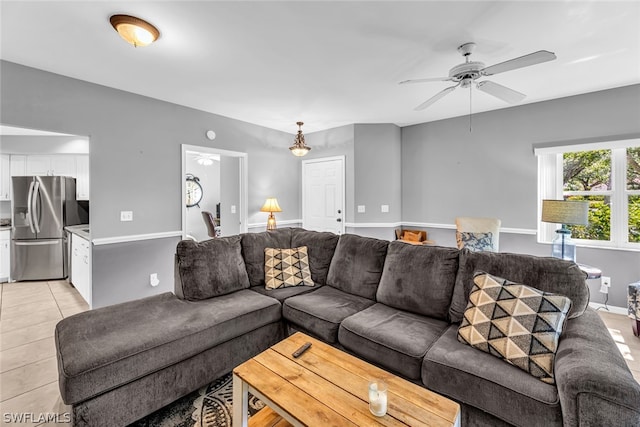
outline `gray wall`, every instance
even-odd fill
[[[221,202],[221,235],[226,236],[240,234],[240,216],[241,204],[239,195],[240,191],[240,159],[237,157],[221,156],[220,167],[220,174],[221,180],[224,184],[221,188],[220,194]],[[233,206],[235,206],[234,212],[231,211]]]
[[[537,161],[532,149],[533,144],[560,145],[565,141],[577,142],[581,140],[590,141],[599,138],[607,140],[616,135],[640,135],[640,84],[626,87],[515,107],[473,115],[473,132],[469,132],[468,117],[461,117],[402,128],[402,197],[403,221],[442,224],[453,224],[456,216],[485,216],[502,218],[502,227],[536,230],[537,225]],[[626,306],[626,284],[640,280],[640,252],[634,251],[578,248],[578,261],[601,268],[604,274],[613,277],[609,304],[622,307]],[[501,251],[549,255],[551,246],[538,244],[535,235],[501,234]],[[453,230],[430,230],[429,237],[444,245],[455,246]],[[592,301],[602,302],[602,297],[592,283]]]
[[[220,116],[7,62],[0,61],[1,124],[90,137],[91,210],[92,239],[180,231],[182,209],[181,144],[197,145],[249,153],[249,219],[256,217],[267,193],[271,194],[276,189],[284,211],[277,217],[282,220],[300,218],[300,203],[298,183],[300,179],[299,161],[287,152],[293,135]],[[158,293],[159,289],[150,287],[147,275],[156,272],[162,278],[172,277],[176,239],[160,239],[154,243],[147,242],[94,246],[93,257],[94,307]],[[119,222],[121,210],[133,210],[134,222]],[[218,134],[214,141],[206,140],[205,133],[209,128]],[[134,267],[138,273],[134,275],[118,274]],[[110,300],[102,296],[115,295]]]

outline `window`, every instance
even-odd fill
[[[640,139],[612,142],[537,149],[539,168],[539,203],[544,199],[552,199],[585,200],[589,201],[589,224],[585,226],[570,225],[572,236],[580,244],[596,246],[640,249]],[[539,242],[550,242],[558,225],[539,222],[538,232]]]

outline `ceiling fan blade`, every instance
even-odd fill
[[[446,95],[454,90],[458,85],[454,86],[452,86],[445,89],[435,95],[426,101],[415,108],[414,111],[420,111],[425,109]]]
[[[410,84],[419,83],[430,82],[445,81],[449,81],[452,79],[449,77],[436,77],[438,78],[433,78],[413,79],[405,80],[398,83],[399,84]]]
[[[488,76],[516,69],[530,66],[556,59],[556,55],[548,51],[542,50],[500,63],[484,68],[481,72],[482,75]]]
[[[482,91],[502,100],[508,103],[513,104],[517,103],[523,100],[526,96],[526,95],[499,84],[489,81],[482,81],[477,84],[478,90]]]

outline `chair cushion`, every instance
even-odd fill
[[[562,415],[557,388],[553,385],[542,382],[516,367],[503,362],[488,353],[481,352],[458,341],[457,336],[458,324],[452,324],[427,352],[422,365],[422,380],[425,386],[431,390],[462,403],[476,407],[514,425],[549,426],[562,426]]]
[[[376,295],[377,301],[399,309],[440,319],[447,320],[458,267],[458,249],[433,246],[420,246],[406,245],[399,241],[393,241],[389,246],[380,283]]]
[[[493,242],[493,232],[471,232],[457,231],[456,236],[457,244],[458,248],[466,248],[472,251],[494,251]]]
[[[416,380],[420,379],[423,359],[427,351],[436,340],[449,327],[447,322],[403,311],[378,303],[366,309],[346,318],[341,324],[339,330],[339,342],[343,347],[367,360],[400,374],[405,377]]]
[[[224,342],[281,319],[281,304],[275,299],[247,290],[241,291],[201,301],[189,301],[180,299],[171,293],[167,293],[84,312],[64,319],[56,325],[55,335],[58,357],[60,390],[66,404],[75,404],[184,360]]]
[[[339,239],[328,273],[327,284],[348,293],[374,300],[379,282],[381,277],[388,245],[388,241],[349,234],[342,234]]]
[[[231,236],[199,242],[187,240],[180,241],[177,246],[176,253],[175,289],[178,296],[188,300],[200,300],[230,293],[250,287],[243,257],[241,253],[240,236]]]
[[[536,288],[544,292],[556,293],[568,297],[572,303],[572,307],[569,313],[569,318],[580,316],[588,306],[589,300],[589,289],[586,283],[586,274],[573,262],[554,258],[520,254],[484,252],[473,252],[463,248],[460,254],[460,263],[449,314],[451,322],[461,322],[473,284],[473,277],[475,272],[480,270],[496,276],[507,278],[512,281]]]
[[[283,304],[283,316],[286,320],[329,343],[337,343],[338,329],[341,322],[346,318],[374,304],[371,300],[344,292],[329,286],[323,286],[316,291],[292,297],[285,300]]]
[[[309,259],[306,246],[302,246],[295,248],[288,249],[272,248],[265,248],[265,284],[267,289],[275,289],[283,287],[304,286],[314,286],[309,267]]]
[[[321,232],[305,230],[300,228],[294,228],[292,232],[291,247],[307,246],[312,280],[317,285],[325,285],[330,264],[334,254],[339,239],[339,235],[328,232]]]
[[[530,287],[508,281],[479,271],[474,278],[474,286],[471,292],[468,305],[458,332],[459,340],[477,349],[493,355],[521,369],[544,382],[554,384],[553,367],[558,344],[571,303],[568,298],[557,294],[546,293]]]
[[[292,228],[279,228],[279,229],[257,233],[246,233],[241,235],[242,256],[243,255],[250,284],[250,286],[265,286],[265,255],[264,251],[266,247],[275,248],[291,248],[291,242]]]

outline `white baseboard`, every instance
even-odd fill
[[[624,307],[613,306],[609,305],[602,304],[600,303],[591,302],[590,301],[589,306],[597,310],[602,310],[606,311],[607,307],[609,312],[615,314],[627,315],[628,313],[628,309]]]

